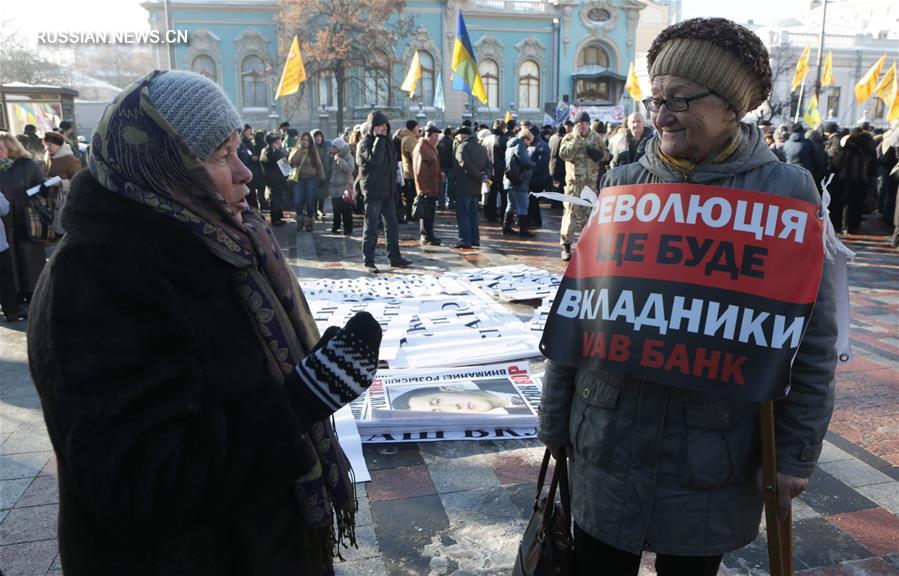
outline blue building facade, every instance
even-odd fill
[[[398,41],[390,53],[372,53],[371,66],[358,72],[362,82],[350,85],[344,110],[347,124],[360,121],[374,107],[386,110],[393,119],[411,118],[456,123],[464,116],[485,122],[508,113],[540,123],[561,99],[579,107],[586,107],[605,120],[620,120],[626,73],[636,54],[635,38],[640,12],[647,4],[637,0],[408,0],[402,17],[414,19],[415,33]],[[163,0],[148,0],[145,4],[152,28],[188,30],[191,35],[190,45],[160,46],[156,55],[158,68],[190,69],[206,75],[221,85],[246,120],[255,126],[270,126],[283,118],[298,126],[332,128],[336,109],[336,81],[326,72],[309,77],[300,94],[277,102],[273,98],[286,54],[279,53],[279,38],[293,35],[280,29],[277,19],[279,7],[276,0],[170,0],[167,16]],[[457,10],[463,12],[489,100],[486,104],[449,89]],[[413,97],[399,89],[415,50],[419,52],[423,76]],[[443,107],[434,99],[442,83]]]

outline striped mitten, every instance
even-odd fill
[[[295,404],[305,422],[312,423],[326,418],[362,394],[371,384],[377,369],[379,348],[383,332],[377,321],[367,312],[358,312],[341,330],[333,326],[328,328],[314,349],[297,364],[288,378],[288,386],[295,400]]]

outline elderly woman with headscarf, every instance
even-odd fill
[[[579,575],[595,574],[597,565],[615,575],[638,574],[642,550],[655,551],[658,575],[716,575],[723,554],[743,547],[756,539],[763,502],[755,481],[759,464],[759,404],[724,399],[602,370],[576,369],[548,360],[542,401],[540,436],[556,456],[571,455],[572,510]],[[692,19],[667,28],[654,41],[647,55],[653,92],[644,102],[657,132],[639,161],[609,171],[602,186],[666,183],[690,183],[778,194],[816,204],[820,201],[813,180],[806,170],[779,162],[755,127],[740,122],[741,117],[764,102],[772,86],[767,50],[753,32],[726,19]],[[825,263],[817,300],[792,365],[789,395],[775,403],[778,482],[781,511],[785,514],[790,499],[803,491],[815,466],[832,411],[836,328],[831,264]]]
[[[268,226],[244,201],[252,174],[237,157],[240,117],[216,83],[190,72],[155,72],[127,87],[106,110],[93,136],[88,168],[73,180],[63,219],[67,231],[40,278],[33,301],[28,341],[30,366],[59,466],[59,546],[63,570],[70,576],[185,574],[257,575],[332,574],[332,557],[343,540],[353,541],[355,502],[346,459],[336,439],[328,417],[370,385],[377,362],[381,330],[370,314],[356,315],[343,329],[329,328],[321,339],[299,286]]]

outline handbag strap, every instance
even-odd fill
[[[556,490],[558,489],[560,493],[560,498],[567,522],[565,524],[566,535],[571,536],[570,522],[572,517],[571,512],[570,495],[567,468],[567,457],[560,460],[556,460],[548,494],[544,504],[542,519],[542,528],[541,532],[544,533],[549,529],[553,516],[553,512]]]
[[[537,510],[539,505],[539,500],[544,486],[549,463],[551,456],[550,448],[546,448],[543,458],[538,476],[537,487],[534,506],[534,510]]]

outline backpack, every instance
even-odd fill
[[[504,175],[514,187],[522,184],[522,170],[517,156],[513,154],[510,161],[505,169]]]

